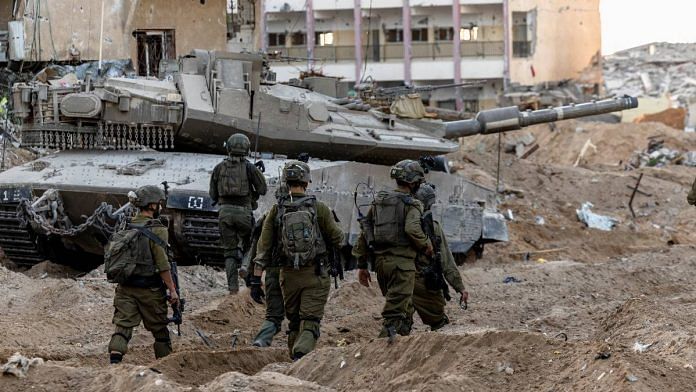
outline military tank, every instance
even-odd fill
[[[533,124],[599,114],[636,107],[637,99],[628,97],[527,112],[511,107],[482,111],[473,119],[449,122],[431,121],[426,127],[354,102],[349,105],[308,89],[276,83],[264,55],[196,51],[179,62],[179,72],[164,80],[111,78],[96,83],[89,80],[74,85],[35,82],[13,85],[13,104],[23,146],[62,150],[0,174],[0,246],[12,261],[27,266],[49,259],[78,265],[100,260],[106,240],[129,210],[128,192],[142,185],[167,184],[168,196],[164,215],[169,221],[170,238],[179,263],[223,263],[216,209],[208,195],[209,176],[214,166],[222,159],[223,143],[232,132],[247,133],[266,166],[266,178],[271,190],[259,202],[258,214],[271,207],[285,160],[307,152],[314,181],[308,190],[335,210],[350,244],[354,244],[359,230],[357,222],[358,209],[369,204],[375,189],[391,182],[386,165],[424,155],[440,156],[458,150],[457,137],[514,130]],[[505,218],[496,210],[496,192],[461,177],[450,175],[440,159],[439,170],[428,173],[428,181],[438,186],[438,201],[434,208],[454,253],[461,256],[473,250],[480,252],[483,243],[508,240]]]

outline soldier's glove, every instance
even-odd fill
[[[467,291],[463,291],[461,292],[460,293],[460,299],[459,304],[461,309],[466,310],[467,310],[468,306],[468,299],[469,295]]]
[[[253,300],[259,304],[264,304],[265,293],[261,287],[261,276],[251,276],[249,280],[250,286],[250,295]]]
[[[366,287],[370,287],[371,277],[369,271],[366,269],[359,269],[358,271],[358,275],[359,283],[364,286]]]
[[[263,161],[261,160],[257,161],[253,164],[263,173],[265,173],[265,165]]]

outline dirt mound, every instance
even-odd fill
[[[217,392],[228,391],[251,392],[276,392],[295,391],[299,392],[310,391],[326,392],[334,390],[329,388],[323,387],[315,383],[304,381],[282,374],[274,372],[262,372],[254,376],[249,376],[235,372],[231,372],[223,374],[207,385],[200,388],[204,392]]]
[[[289,360],[287,350],[271,348],[265,349],[245,348],[240,350],[228,351],[184,351],[176,352],[154,363],[152,367],[165,374],[171,379],[185,385],[201,385],[211,381],[221,374],[231,371],[252,375],[258,372],[269,363],[281,362]]]
[[[670,108],[657,113],[642,115],[634,119],[634,123],[657,122],[664,124],[678,130],[683,130],[685,126],[685,122],[687,114],[686,108]]]
[[[76,270],[68,266],[55,263],[48,261],[44,261],[33,266],[25,272],[26,275],[33,278],[38,278],[42,279],[47,277],[58,278],[70,278],[79,276],[85,273],[77,270]]]

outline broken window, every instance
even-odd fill
[[[386,42],[403,42],[403,30],[401,29],[389,29],[387,30],[386,31],[385,38]]]
[[[176,60],[175,39],[175,30],[171,30],[137,30],[132,33],[136,39],[137,45],[137,60],[138,74],[141,76],[159,76],[160,62],[164,60]]]
[[[284,47],[286,43],[286,34],[284,33],[269,33],[268,36],[268,45],[271,46],[279,46]]]
[[[529,57],[533,55],[534,51],[536,16],[536,9],[528,12],[513,12],[513,57]]]
[[[334,36],[333,32],[316,32],[315,35],[315,43],[316,43],[320,46],[334,45]]]
[[[426,28],[421,28],[417,29],[413,29],[411,30],[412,34],[412,41],[415,42],[427,42],[428,40],[428,29]]]
[[[460,27],[460,40],[465,41],[473,41],[478,40],[478,26],[473,26],[468,28]],[[441,28],[437,29],[435,36],[437,41],[452,41],[454,29],[451,27],[449,28]]]
[[[291,44],[294,46],[298,46],[305,45],[306,43],[306,34],[303,32],[296,32],[292,34],[291,39]]]

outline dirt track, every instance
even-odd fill
[[[693,287],[695,210],[684,201],[695,171],[679,165],[625,172],[622,165],[635,149],[644,149],[647,136],[662,135],[673,148],[696,149],[695,137],[652,124],[614,126],[568,122],[553,132],[545,126],[532,130],[542,147],[525,161],[504,154],[501,177],[507,193],[500,210],[512,210],[511,242],[488,246],[483,259],[460,267],[471,296],[470,309],[464,312],[451,303],[448,310],[452,323],[434,334],[418,322],[412,336],[398,339],[392,347],[375,337],[380,325],[379,313],[383,300],[377,289],[358,286],[353,273],[331,294],[318,350],[295,363],[286,362],[285,335],[279,333],[272,349],[249,348],[249,342],[261,320],[263,309],[249,300],[245,290],[239,298],[225,295],[223,273],[206,267],[182,267],[188,303],[181,337],[174,337],[175,355],[156,362],[151,354],[151,338],[143,329],[136,332],[124,365],[108,367],[105,348],[110,336],[113,288],[98,271],[76,278],[76,272],[45,264],[23,274],[0,267],[0,359],[3,363],[13,352],[44,358],[48,362],[30,370],[27,378],[0,377],[0,390],[83,390],[87,391],[222,390],[385,390],[471,391],[500,390],[690,390],[696,383],[696,293]],[[459,156],[462,174],[494,185],[497,136],[467,141]],[[593,202],[595,211],[619,218],[619,226],[609,233],[585,228],[574,214],[584,200]],[[638,216],[633,220],[626,204],[638,172],[645,173],[640,189],[652,196],[637,196],[634,206]],[[572,166],[588,136],[598,148]],[[209,348],[197,334],[197,330],[211,339]],[[502,283],[506,277],[515,277],[520,283]],[[535,222],[538,216],[545,218],[543,226]],[[230,345],[236,335],[237,346]]]

